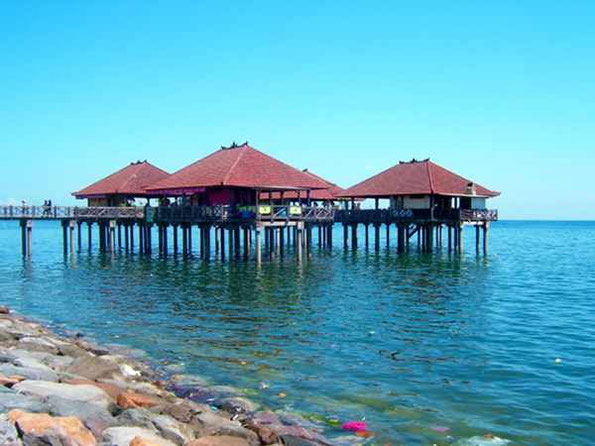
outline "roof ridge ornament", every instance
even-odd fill
[[[428,158],[420,160],[418,160],[415,158],[413,158],[409,161],[399,161],[399,164],[413,164],[429,162],[430,161],[430,157],[428,157]]]
[[[227,150],[248,146],[248,141],[243,142],[245,143],[239,144],[237,144],[234,140],[230,146],[221,146],[221,150]]]

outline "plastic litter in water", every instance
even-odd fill
[[[366,422],[364,421],[350,421],[345,423],[341,426],[343,430],[358,431],[365,431],[366,429]]]
[[[439,426],[433,426],[430,428],[434,431],[443,433],[446,432],[450,431],[450,429],[449,427]]]

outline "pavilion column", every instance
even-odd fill
[[[126,253],[128,253],[130,248],[129,245],[129,241],[130,223],[124,223],[124,248]],[[142,247],[142,239],[141,241],[142,235],[142,230],[139,226],[139,241]]]
[[[476,253],[479,254],[480,250],[480,227],[479,225],[475,225],[475,241]]]
[[[120,250],[122,245],[121,225],[121,223],[119,222],[117,222],[117,244],[118,250]]]
[[[447,231],[448,231],[447,235],[448,241],[448,252],[450,253],[452,250],[452,225],[449,224],[447,227]]]
[[[133,223],[129,226],[130,234],[130,251],[133,252],[134,250],[134,223]],[[139,242],[140,244],[140,241]]]
[[[369,227],[368,223],[366,223],[364,224],[365,232],[365,249],[368,250],[369,246]]]

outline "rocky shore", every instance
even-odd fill
[[[164,381],[157,372],[146,364],[108,348],[103,348],[86,340],[80,335],[71,337],[59,336],[40,324],[12,314],[7,307],[0,307],[0,445],[7,446],[244,446],[271,445],[304,446],[332,444],[314,428],[305,426],[298,418],[284,417],[269,411],[258,411],[255,404],[229,389],[218,389],[216,403],[203,396],[216,392],[198,378],[180,375]]]

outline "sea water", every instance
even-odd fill
[[[260,268],[253,261],[185,259],[120,253],[103,255],[93,251],[63,256],[60,223],[34,222],[32,260],[21,258],[18,222],[0,222],[0,303],[58,328],[80,331],[99,342],[120,344],[146,351],[149,359],[167,371],[200,375],[214,384],[232,385],[266,408],[296,413],[325,427],[325,434],[334,439],[350,435],[327,421],[365,421],[373,435],[368,444],[443,444],[488,433],[525,445],[595,445],[595,222],[523,222],[503,221],[492,224],[489,255],[475,254],[474,231],[467,229],[463,255],[450,254],[444,249],[428,255],[418,252],[413,242],[409,254],[397,255],[395,241],[377,253],[362,246],[362,235],[359,250],[343,250],[340,230],[337,226],[333,251],[319,251],[315,239],[311,255],[300,264],[292,253],[265,260]]]

